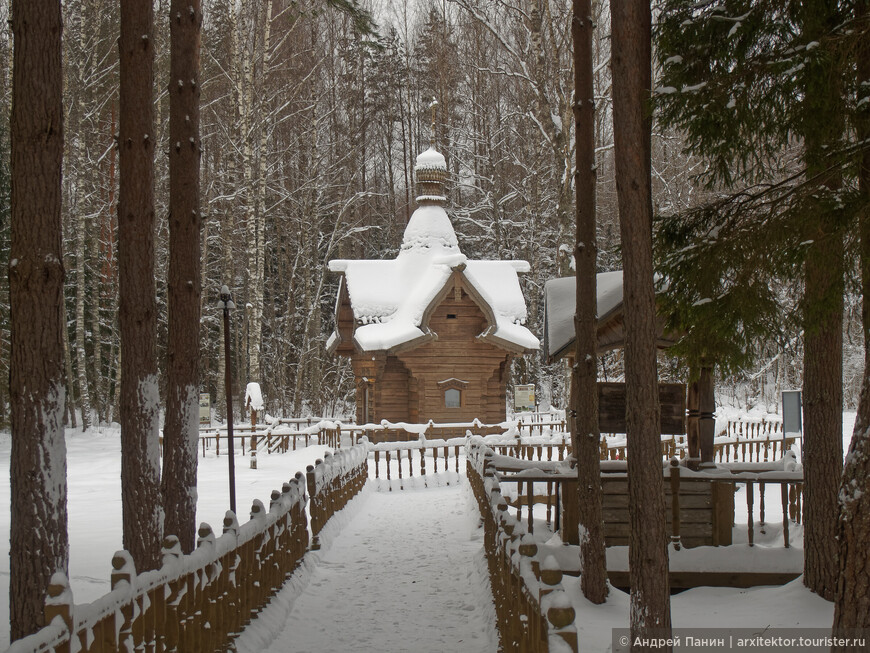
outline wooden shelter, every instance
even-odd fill
[[[445,158],[432,147],[417,157],[415,171],[419,188],[418,207],[409,220],[398,256],[392,260],[336,260],[329,262],[330,270],[341,274],[335,313],[336,327],[327,344],[328,351],[351,358],[356,384],[357,422],[467,422],[476,418],[489,423],[503,421],[506,416],[506,382],[511,358],[538,350],[539,340],[524,326],[527,311],[517,275],[530,269],[525,261],[471,261],[462,253],[445,206],[444,185],[447,175]]]
[[[700,368],[694,381],[689,384],[685,402],[673,402],[673,384],[662,384],[659,390],[663,408],[662,417],[663,426],[677,421],[682,422],[685,411],[685,431],[675,431],[671,425],[661,433],[686,432],[689,448],[689,458],[704,464],[712,464],[715,429],[715,403],[712,365]],[[548,364],[565,358],[569,365],[573,363],[575,336],[573,320],[576,309],[576,281],[575,276],[549,280],[545,285],[544,352]],[[601,272],[597,276],[597,349],[599,353],[625,346],[623,290],[623,271]],[[658,316],[657,348],[666,349],[676,342],[678,335],[666,331],[664,317]],[[612,384],[599,384],[599,397],[614,393]],[[609,405],[607,401],[600,401],[601,406]],[[609,420],[613,415],[604,415]]]

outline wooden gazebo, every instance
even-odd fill
[[[682,402],[673,384],[661,384],[660,393],[662,409],[662,434],[687,434],[690,461],[700,459],[701,464],[712,464],[715,429],[715,402],[712,366],[700,368],[697,379],[689,383],[687,393],[684,388]],[[548,364],[565,358],[569,365],[573,364],[575,338],[574,317],[576,306],[576,277],[551,279],[545,285],[545,312],[543,342],[545,355]],[[625,343],[622,270],[597,274],[597,349],[599,353],[624,347]],[[665,318],[658,316],[657,346],[664,350],[674,344],[678,336],[665,330]],[[619,399],[612,399],[616,389],[614,384],[599,384],[599,396],[601,406],[619,407]],[[613,410],[602,411],[602,432],[612,431]]]

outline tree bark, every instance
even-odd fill
[[[838,542],[839,546],[838,575],[833,626],[834,631],[870,627],[870,592],[867,587],[870,576],[870,551],[867,546],[870,536],[870,493],[866,492],[867,480],[870,476],[870,299],[870,213],[865,211],[859,218],[860,256],[862,292],[862,312],[865,368],[855,425],[839,491]],[[859,96],[866,95],[870,86],[870,43],[865,37],[862,48],[857,52],[858,81],[867,85]],[[870,148],[865,148],[859,167],[859,186],[865,205],[870,205]],[[870,107],[866,103],[858,121],[858,141],[868,142],[870,138]],[[870,0],[862,0],[859,11],[865,17],[870,15]],[[851,649],[834,647],[831,651],[845,651]]]
[[[576,229],[574,255],[576,266],[575,360],[572,373],[571,390],[571,405],[575,413],[572,436],[573,449],[577,461],[581,535],[580,539],[581,573],[581,587],[585,597],[596,605],[605,602],[608,591],[601,494],[597,377],[597,268],[597,255],[595,197],[596,184],[592,42],[593,23],[590,0],[573,0],[572,35],[574,46],[574,106],[576,149],[575,189],[576,195]]]
[[[646,2],[611,0],[612,34],[613,103],[616,177],[624,272],[625,360],[630,538],[629,557],[631,592],[630,637],[667,636],[671,628],[668,567],[660,438],[660,409],[657,390],[655,301],[652,256],[651,147],[651,110],[650,103],[651,73],[650,6]],[[647,649],[633,644],[631,651]]]
[[[808,245],[805,264],[805,287],[802,307],[804,335],[804,371],[803,388],[804,422],[803,461],[805,478],[804,523],[804,583],[811,590],[829,600],[834,600],[838,572],[837,527],[839,482],[843,467],[842,432],[843,388],[842,381],[843,339],[844,246],[839,224],[841,218],[821,203],[811,209],[818,214],[808,227],[806,238]],[[821,196],[828,196],[842,186],[841,172],[829,170],[828,149],[837,145],[843,134],[842,89],[838,74],[830,68],[834,53],[808,60],[808,65],[822,70],[808,70],[808,78],[823,81],[807,87],[802,100],[805,158],[808,179],[819,186]],[[839,13],[834,0],[801,3],[799,17],[806,37],[821,40],[837,26]]]
[[[155,143],[153,89],[153,8],[151,0],[122,0],[120,6],[120,80],[118,244],[119,288],[119,320],[121,344],[121,371],[120,414],[122,453],[121,477],[122,485],[123,546],[131,553],[138,572],[160,567],[163,518],[161,503],[158,442],[159,408],[156,350],[154,159]]]
[[[201,148],[199,129],[199,69],[202,14],[199,0],[172,0],[170,8],[170,147],[169,246],[168,297],[169,317],[168,328],[167,403],[164,428],[164,448],[162,485],[163,505],[166,514],[165,533],[177,535],[183,551],[188,554],[195,549],[199,379],[199,328],[201,309],[201,258],[199,188]]]
[[[67,573],[68,561],[66,455],[63,426],[64,403],[63,292],[64,274],[62,240],[61,199],[63,140],[61,4],[58,0],[14,0],[11,7],[14,53],[11,123],[11,242],[9,272],[11,314],[10,335],[10,395],[12,431],[11,466],[10,577],[10,636],[13,641],[38,630],[44,625],[43,608],[50,577],[57,571]]]

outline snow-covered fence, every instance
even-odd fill
[[[566,433],[569,431],[565,418],[544,420],[545,419],[531,419],[528,417],[524,417],[517,420],[516,424],[516,428],[519,434],[523,435],[526,430],[529,437],[537,435],[542,436],[546,433]]]
[[[423,434],[417,440],[408,442],[383,442],[369,445],[375,468],[375,479],[384,478],[389,481],[396,475],[401,482],[405,473],[410,477],[414,476],[415,458],[419,475],[424,478],[427,474],[427,458],[429,462],[428,469],[433,474],[454,470],[457,475],[460,471],[460,459],[466,438],[458,438],[429,440]]]
[[[307,485],[310,498],[309,511],[311,516],[312,536],[312,548],[319,549],[319,534],[328,520],[362,489],[368,476],[367,449],[364,444],[349,449],[339,450],[332,454],[326,453],[324,460],[318,460],[316,465],[307,467]]]
[[[282,453],[318,443],[318,434],[320,430],[316,425],[305,429],[299,430],[292,429],[285,425],[276,423],[266,428],[253,428],[246,426],[234,429],[234,446],[239,448],[244,456],[248,451],[260,453]],[[214,451],[217,456],[228,453],[228,432],[224,429],[211,428],[199,430],[199,440],[203,456],[209,451]],[[159,442],[162,448],[162,434]]]
[[[779,460],[765,463],[741,463],[721,464],[714,468],[694,471],[684,467],[676,457],[662,465],[666,506],[666,523],[671,541],[678,549],[682,546],[729,545],[737,541],[754,544],[756,527],[764,534],[781,535],[783,547],[790,547],[790,524],[800,524],[803,477],[793,452],[789,451]],[[494,447],[488,444],[488,448],[493,451],[492,464],[498,474],[507,504],[516,510],[516,518],[521,521],[526,518],[528,532],[544,526],[561,535],[566,543],[576,544],[578,511],[576,503],[576,473],[557,462],[527,460],[495,454]],[[608,546],[627,545],[629,529],[627,461],[602,461],[602,505],[605,513],[605,536]],[[746,509],[735,510],[735,494],[744,491]],[[741,531],[744,523],[746,531],[735,538],[732,533],[734,525]],[[745,522],[734,524],[737,513],[746,515]],[[768,518],[775,513],[776,526],[771,525]],[[768,512],[767,505],[771,501],[774,507]]]
[[[356,444],[364,436],[372,443],[403,442],[414,442],[422,435],[431,440],[446,440],[458,438],[463,440],[468,431],[476,435],[502,434],[506,432],[509,425],[505,423],[499,424],[485,424],[477,420],[465,423],[443,423],[437,424],[431,421],[423,424],[414,424],[402,422],[394,423],[384,420],[379,424],[345,424],[338,422],[324,422],[319,434],[321,443],[335,448],[345,443]]]
[[[799,434],[777,435],[767,434],[752,434],[742,435],[738,434],[717,436],[714,441],[714,460],[718,462],[743,462],[748,463],[771,462],[785,455],[800,439]]]
[[[467,443],[467,475],[483,518],[485,534],[485,548],[503,651],[578,651],[577,631],[574,623],[575,611],[562,584],[562,571],[554,559],[539,548],[532,536],[526,532],[524,525],[509,514],[492,462],[494,454],[482,441],[472,439]]]
[[[196,551],[183,556],[176,536],[165,538],[162,568],[138,574],[127,551],[120,551],[112,558],[111,591],[90,604],[75,605],[65,574],[54,575],[45,606],[46,628],[13,643],[6,653],[73,652],[171,651],[200,652],[226,651],[233,638],[283,584],[299,564],[309,547],[306,488],[311,494],[310,510],[315,537],[327,520],[361,489],[367,475],[366,447],[357,447],[326,457],[309,471],[308,478],[301,472],[272,493],[268,511],[260,500],[253,501],[250,520],[241,526],[232,511],[225,516],[222,535],[216,536],[209,524],[200,524]]]

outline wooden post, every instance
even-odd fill
[[[699,417],[698,426],[701,466],[714,466],[715,410],[714,378],[712,365],[705,365],[701,368],[698,383],[698,397]]]
[[[254,434],[251,435],[250,450],[251,454],[250,459],[250,469],[257,469],[257,436]]]
[[[679,551],[681,548],[680,499],[680,475],[681,477],[679,462],[676,458],[672,458],[670,462],[670,478],[671,500],[672,518],[671,541],[675,550]]]
[[[533,518],[534,496],[534,483],[531,481],[527,481],[526,485],[527,491],[527,500],[528,512],[527,529],[529,534],[533,534],[534,530]]]
[[[754,527],[753,523],[754,503],[754,486],[751,481],[747,481],[746,484],[747,498],[748,520],[747,524],[748,530],[748,543],[750,547],[754,546]]]
[[[50,625],[56,617],[60,616],[66,627],[68,634],[66,641],[51,649],[57,653],[68,653],[72,650],[71,641],[75,637],[72,610],[74,604],[72,591],[65,573],[58,571],[51,578],[47,590],[47,595],[44,606],[44,614],[45,626]]]
[[[136,575],[135,565],[129,552],[123,550],[115,553],[112,560],[112,569],[110,580],[112,591],[122,582],[126,582],[130,588],[132,598],[132,582]],[[118,650],[134,650],[134,645],[132,633],[133,611],[133,604],[132,600],[121,605],[122,622],[118,630]],[[178,550],[180,554],[180,544]]]
[[[781,497],[783,521],[783,530],[784,548],[790,548],[789,529],[789,517],[788,513],[789,509],[788,488],[787,483],[781,483]]]
[[[311,518],[311,528],[312,532],[311,547],[312,550],[320,550],[319,542],[320,520],[319,510],[318,506],[319,500],[317,496],[316,479],[313,465],[308,465],[306,469],[307,486],[309,497],[309,510]]]
[[[562,541],[566,544],[579,545],[579,513],[578,480],[576,479],[566,479],[561,482],[565,487],[562,488],[562,521],[561,525],[562,537]]]

